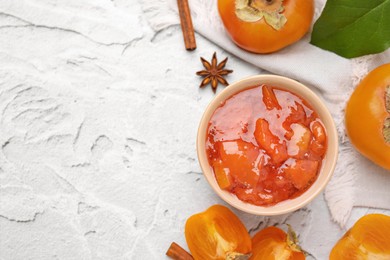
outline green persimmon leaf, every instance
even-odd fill
[[[311,40],[312,44],[326,50],[331,51],[339,55],[347,58],[351,58],[382,52],[390,47],[390,0],[328,0],[321,15],[314,25]]]

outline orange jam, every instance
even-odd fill
[[[240,200],[253,204],[263,206],[272,205],[285,200],[297,197],[310,187],[317,177],[327,148],[327,136],[323,125],[317,114],[307,102],[298,96],[288,91],[265,85],[261,85],[244,90],[230,97],[216,109],[209,123],[207,133],[206,148],[209,164],[213,169],[215,177],[220,188],[235,194]]]

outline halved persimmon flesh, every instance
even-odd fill
[[[188,246],[195,260],[204,260],[211,259],[215,260],[238,259],[251,252],[251,239],[245,227],[236,215],[226,207],[219,205],[213,205],[205,211],[191,216],[187,221],[185,227],[185,235]]]
[[[272,226],[264,229],[258,232],[252,239],[252,255],[249,260],[305,260],[305,255],[297,244],[297,240],[295,235],[292,231],[291,238],[286,232],[276,227]]]
[[[355,224],[338,242],[333,248],[330,255],[330,260],[359,260],[374,259],[381,260],[390,259],[390,216],[379,214],[369,214],[359,219]]]

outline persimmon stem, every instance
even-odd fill
[[[298,252],[302,252],[302,250],[298,243],[299,243],[298,238],[295,232],[292,228],[291,225],[287,224],[288,228],[287,237],[287,243],[291,249],[293,251]]]
[[[248,0],[248,5],[260,11],[264,9],[262,8],[267,8],[267,6],[271,6],[275,4],[276,5],[281,5],[283,1],[284,0]]]
[[[243,21],[248,22],[256,22],[262,19],[265,19],[266,23],[276,30],[280,30],[284,26],[288,19],[282,13],[284,9],[283,4],[283,0],[235,0],[235,12],[238,18]]]

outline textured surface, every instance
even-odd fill
[[[173,26],[156,32],[150,28],[137,1],[109,0],[64,1],[44,0],[17,1],[1,0],[0,5],[0,259],[164,259],[164,253],[173,240],[185,247],[183,228],[187,217],[216,203],[224,204],[212,191],[203,177],[196,159],[195,142],[197,126],[204,109],[213,97],[211,89],[198,89],[199,79],[193,73],[202,68],[198,56],[210,57],[215,50],[219,57],[229,56],[228,68],[235,70],[228,80],[233,81],[246,76],[261,73],[258,69],[239,60],[197,35],[198,50],[190,53],[185,51],[179,26]],[[271,224],[287,228],[283,223],[290,223],[300,235],[303,247],[317,259],[326,259],[331,247],[343,232],[330,219],[322,194],[307,207],[289,215],[269,218],[253,216],[235,211],[252,233]],[[369,210],[356,208],[348,226]]]

